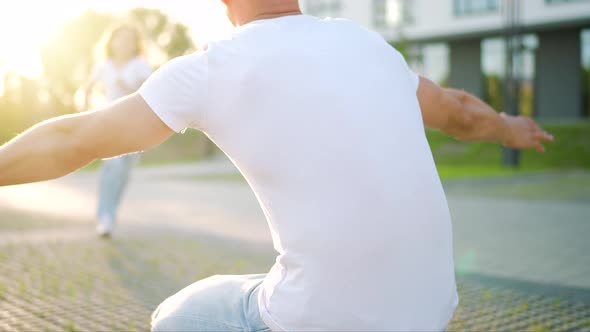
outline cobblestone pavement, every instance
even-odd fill
[[[195,281],[214,274],[242,274],[266,271],[274,261],[270,250],[247,244],[167,231],[147,230],[125,230],[114,239],[106,241],[93,237],[65,240],[48,239],[44,242],[13,242],[0,245],[0,331],[147,331],[149,327],[149,316],[156,306],[168,296]],[[564,289],[561,294],[551,287],[535,285],[514,285],[510,283],[467,275],[458,277],[461,305],[449,327],[449,331],[590,331],[590,298],[587,291],[570,296]]]
[[[48,239],[44,242],[20,242],[4,243],[0,248],[0,331],[149,331],[149,318],[151,313],[160,302],[177,291],[195,281],[217,273],[232,274],[241,274],[265,271],[273,260],[267,251],[249,247],[246,251],[241,244],[196,236],[187,236],[174,232],[150,231],[125,233],[112,240],[104,240],[94,237],[84,237],[80,240]]]
[[[253,196],[242,183],[206,181],[187,182],[162,178],[156,170],[146,170],[136,175],[123,212],[122,224],[114,238],[107,241],[96,238],[93,233],[92,216],[94,175],[81,174],[55,182],[0,190],[0,331],[145,331],[149,329],[149,317],[153,309],[168,296],[195,281],[214,274],[239,274],[267,272],[274,259],[263,220]],[[461,303],[449,327],[450,331],[590,331],[590,277],[588,253],[590,249],[590,211],[585,197],[569,198],[539,196],[536,188],[532,197],[517,192],[508,199],[495,195],[499,187],[476,183],[475,187],[460,185],[448,186],[449,202],[453,214],[457,272]],[[176,171],[183,176],[195,174],[179,167]]]
[[[590,173],[574,173],[559,175],[540,175],[471,182],[447,183],[446,189],[453,219],[456,268],[458,272],[482,274],[534,282],[590,289],[590,205]]]

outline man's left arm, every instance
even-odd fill
[[[425,78],[420,78],[417,93],[424,122],[427,127],[439,130],[448,135],[463,141],[481,141],[496,142],[515,149],[534,149],[541,153],[545,151],[543,143],[553,141],[553,136],[541,129],[534,120],[521,116],[512,116],[502,113],[498,114],[494,109],[478,98],[461,90],[442,88]]]

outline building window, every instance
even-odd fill
[[[412,47],[408,47],[405,55],[408,63],[412,69],[414,71],[422,76],[426,77],[442,86],[448,86],[449,73],[450,69],[450,50],[448,44],[444,43],[429,43],[427,44],[415,45]]]
[[[401,25],[401,24],[413,23],[413,17],[412,8],[413,0],[373,0],[373,23],[376,28],[387,28]]]
[[[388,26],[387,13],[387,0],[373,0],[373,19],[375,27],[379,28],[383,28]]]
[[[307,14],[314,16],[323,18],[328,17],[337,17],[341,16],[342,10],[342,5],[341,0],[307,0],[306,5],[306,10]]]
[[[456,16],[461,16],[479,14],[494,13],[499,11],[500,7],[500,0],[454,0],[454,12]]]
[[[571,3],[578,2],[589,1],[587,0],[545,0],[545,3],[548,4],[552,4],[567,3]]]
[[[506,74],[506,43],[504,39],[500,38],[487,38],[482,41],[481,50],[482,72],[484,76],[484,82],[485,92],[484,99],[495,109],[499,111],[503,110],[505,106],[504,94]],[[514,59],[514,70],[515,76],[519,84],[519,103],[518,110],[520,115],[532,116],[534,113],[534,84],[536,75],[535,70],[536,64],[536,51],[539,46],[539,40],[537,36],[532,34],[522,35],[521,44],[521,51]]]

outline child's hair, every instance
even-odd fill
[[[112,43],[117,33],[126,30],[130,31],[134,34],[135,38],[135,56],[140,56],[144,54],[144,49],[143,38],[138,28],[130,24],[118,24],[113,26],[104,33],[100,41],[97,45],[97,50],[96,54],[98,59],[109,59],[113,57],[114,53],[112,47]]]

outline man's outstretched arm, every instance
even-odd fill
[[[55,118],[43,122],[33,127],[0,148],[0,186],[19,184],[54,179],[74,171],[97,159],[113,157],[123,154],[145,150],[157,146],[172,135],[173,131],[163,123],[138,94],[134,94],[100,110]]]
[[[488,105],[473,95],[461,90],[442,88],[425,78],[420,78],[418,90],[418,97],[424,122],[427,127],[439,130],[446,134],[465,141],[483,141],[496,142],[515,149],[534,149],[540,152],[544,152],[543,142],[552,142],[554,137],[544,131],[530,118],[519,116],[510,116],[503,113],[499,114]]]

